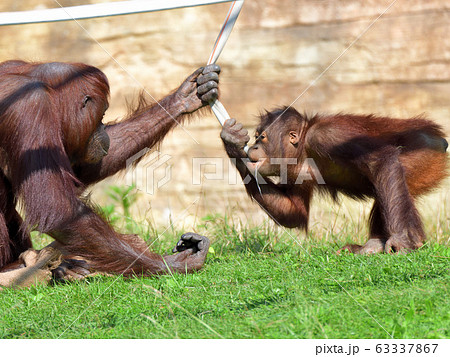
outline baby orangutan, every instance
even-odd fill
[[[375,198],[370,217],[370,238],[364,246],[352,244],[340,249],[359,254],[386,252],[407,252],[421,247],[425,239],[424,229],[415,204],[416,197],[431,191],[447,176],[447,142],[442,128],[431,121],[417,118],[404,120],[370,115],[316,115],[309,118],[292,108],[282,108],[263,114],[255,135],[257,141],[245,153],[244,147],[251,138],[241,124],[232,119],[225,122],[221,134],[228,156],[235,160],[236,166],[244,181],[247,193],[261,205],[277,224],[292,228],[297,227],[307,230],[310,203],[315,190],[328,192],[335,200],[339,192],[355,199]],[[271,176],[280,177],[280,183],[273,182]]]

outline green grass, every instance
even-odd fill
[[[430,239],[429,243],[417,251],[406,255],[390,255],[358,256],[347,254],[338,256],[334,253],[338,247],[353,239],[353,229],[360,230],[350,224],[343,230],[322,236],[313,230],[308,237],[300,239],[298,231],[276,228],[270,223],[262,227],[247,227],[226,217],[214,215],[205,218],[197,231],[209,234],[213,244],[204,269],[196,274],[126,279],[119,277],[94,277],[85,281],[53,286],[40,286],[19,290],[5,290],[0,293],[0,338],[390,338],[448,338],[450,334],[450,312],[448,308],[450,247],[445,243],[450,233],[447,226],[438,239]],[[108,207],[106,214],[125,231],[137,231],[149,240],[152,250],[161,253],[169,252],[180,232],[158,232],[117,216],[114,208]],[[37,236],[34,241],[42,246],[48,239]]]
[[[367,257],[348,255],[338,256],[334,254],[334,247],[307,245],[301,248],[278,237],[281,242],[274,242],[274,237],[266,237],[271,245],[263,244],[265,236],[254,229],[248,231],[250,238],[243,240],[235,235],[216,237],[204,270],[195,274],[131,279],[104,277],[91,278],[87,281],[51,287],[41,286],[20,290],[7,290],[0,293],[0,337],[5,338],[236,338],[387,338],[391,336],[398,338],[447,338],[450,330],[448,303],[450,248],[441,245],[427,246],[419,251],[408,255],[379,255]]]

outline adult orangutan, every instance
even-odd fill
[[[96,68],[82,63],[29,63],[21,61],[10,61],[0,64],[0,268],[16,260],[22,252],[31,247],[29,231],[34,229],[52,236],[57,242],[56,247],[65,254],[80,256],[88,262],[91,270],[128,275],[137,274],[161,274],[169,271],[190,272],[201,268],[205,260],[209,244],[208,239],[193,233],[184,234],[176,248],[177,254],[163,257],[147,251],[148,247],[143,240],[136,236],[117,233],[79,197],[88,185],[97,182],[125,168],[127,159],[145,148],[150,148],[161,141],[168,132],[192,113],[218,97],[218,82],[220,67],[212,65],[197,70],[183,82],[181,86],[156,104],[147,105],[141,100],[141,105],[123,121],[108,125],[102,124],[102,119],[108,106],[109,86],[106,75]],[[20,204],[24,213],[23,220],[16,210],[16,204]]]
[[[447,142],[442,128],[431,121],[417,118],[404,120],[370,115],[317,115],[310,117],[302,115],[292,108],[282,108],[264,114],[256,131],[256,143],[245,152],[244,147],[250,139],[247,130],[233,119],[226,121],[221,134],[227,154],[235,160],[237,168],[245,182],[247,193],[260,204],[277,223],[284,226],[307,229],[310,201],[315,190],[328,192],[335,200],[339,192],[356,199],[374,198],[374,203],[370,216],[370,238],[364,246],[352,244],[342,248],[355,253],[397,252],[413,250],[423,245],[425,235],[420,217],[415,207],[415,198],[435,188],[447,175]],[[279,176],[282,182],[275,184],[269,176]],[[309,177],[324,180],[321,185],[314,180],[304,180]]]

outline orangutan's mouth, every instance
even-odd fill
[[[246,165],[250,170],[255,171],[256,171],[265,163],[266,159],[267,158],[261,158],[263,159],[259,159],[256,161],[251,161],[246,162]]]

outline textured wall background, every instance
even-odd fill
[[[450,3],[445,0],[398,0],[375,22],[376,18],[388,8],[393,0],[315,0],[247,0],[234,31],[219,61],[223,69],[221,80],[221,99],[230,113],[252,129],[256,123],[256,116],[262,109],[291,104],[300,111],[373,113],[403,117],[425,114],[443,125],[450,135]],[[192,71],[205,63],[230,4],[221,4],[163,12],[61,23],[0,27],[0,61],[15,58],[37,61],[63,61],[86,62],[101,68],[108,76],[111,86],[111,105],[105,120],[115,120],[126,113],[126,104],[144,88],[156,99],[173,89]],[[165,225],[172,219],[187,227],[206,214],[232,212],[258,222],[266,217],[258,207],[248,200],[241,185],[229,185],[228,165],[219,137],[220,129],[215,117],[208,115],[186,126],[174,130],[160,148],[161,156],[170,155],[171,159],[154,174],[157,179],[163,177],[167,165],[171,166],[172,178],[168,185],[155,189],[154,195],[142,194],[137,214]],[[192,183],[192,157],[221,157],[226,173],[223,180],[203,180],[199,186]],[[5,0],[0,3],[0,11],[15,11],[58,7],[54,0]],[[435,214],[433,200],[448,202],[450,195],[447,187],[424,203],[422,210],[426,214]],[[320,219],[327,227],[329,206],[314,210],[313,219]],[[102,2],[103,0],[83,1],[59,0],[61,4],[67,6]],[[101,202],[107,201],[101,189],[94,188],[94,197]],[[101,185],[127,183],[123,177],[116,177]],[[137,170],[144,170],[152,163],[147,160]],[[237,174],[231,168],[231,176]],[[212,166],[205,170],[214,171]]]

